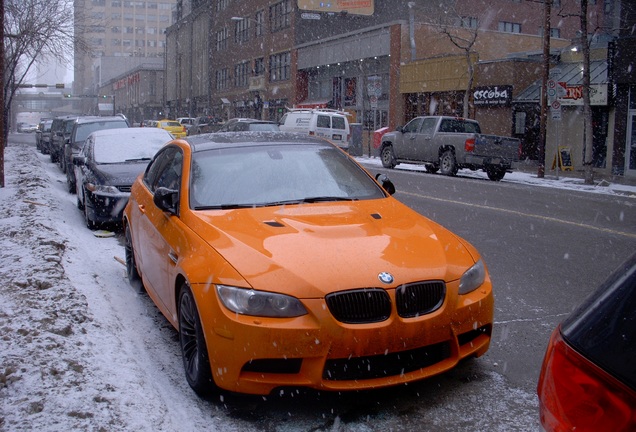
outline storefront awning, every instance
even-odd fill
[[[568,91],[566,97],[561,99],[564,105],[575,105],[577,98],[577,90],[582,87],[583,82],[582,63],[577,62],[573,63],[559,63],[551,68],[552,73],[551,78]],[[603,60],[590,62],[590,82],[592,89],[592,105],[604,105],[603,100],[606,95],[608,79],[608,72],[607,61]],[[539,79],[515,96],[514,103],[540,103],[541,94],[542,80]],[[553,74],[556,69],[557,73]]]

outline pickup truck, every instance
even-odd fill
[[[515,138],[481,134],[479,123],[475,120],[446,116],[426,116],[414,118],[404,126],[398,126],[395,131],[383,134],[380,149],[381,160],[384,167],[392,168],[401,163],[424,163],[427,171],[434,173],[438,171],[445,175],[456,175],[459,168],[467,168],[473,170],[483,169],[491,180],[498,181],[502,179],[506,172],[511,172],[513,162],[518,161],[519,156],[520,140]]]

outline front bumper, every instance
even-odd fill
[[[129,192],[122,192],[117,195],[93,193],[89,191],[86,191],[85,200],[85,210],[88,214],[88,218],[94,222],[99,223],[121,223],[123,216],[124,209],[128,201],[130,194]]]
[[[194,285],[206,338],[212,371],[216,385],[226,390],[255,394],[268,394],[277,387],[303,387],[333,391],[381,388],[420,380],[452,369],[461,359],[484,354],[489,347],[493,322],[493,297],[490,282],[489,278],[481,287],[466,295],[457,295],[458,282],[448,283],[446,297],[441,307],[430,314],[412,318],[402,318],[397,315],[395,305],[395,289],[389,292],[392,302],[392,315],[383,322],[359,324],[346,324],[335,320],[326,306],[324,299],[304,299],[303,303],[309,314],[296,318],[276,319],[239,315],[230,312],[222,306],[216,297],[214,288],[206,285]]]

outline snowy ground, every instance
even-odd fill
[[[212,400],[201,400],[188,387],[183,374],[176,333],[144,294],[135,292],[125,279],[124,250],[118,237],[98,238],[84,226],[81,213],[75,206],[76,197],[65,192],[65,176],[31,145],[10,140],[5,155],[5,188],[0,189],[0,409],[0,431],[123,430],[146,431],[232,431],[261,430],[350,431],[405,430],[399,416],[417,416],[419,411],[392,413],[390,400],[387,406],[363,411],[359,418],[346,418],[338,413],[338,398],[318,402],[310,397],[302,401],[307,407],[299,407],[292,398],[268,404],[257,398],[234,399],[230,404],[224,395]],[[439,380],[450,385],[461,385],[452,400],[437,394],[433,385],[401,390],[400,397],[413,397],[412,405],[429,404],[428,415],[419,422],[422,430],[533,430],[537,428],[536,398],[534,394],[507,387],[500,376],[484,373],[480,378],[489,381],[493,394],[488,401],[476,386],[451,374]],[[479,410],[467,411],[463,424],[452,425],[457,406],[481,405]],[[521,181],[522,174],[513,174],[505,179]],[[618,193],[636,193],[636,188],[625,188]],[[381,393],[381,398],[399,394],[390,391]],[[491,419],[499,415],[497,428],[492,426]],[[355,396],[345,402],[355,407]],[[605,193],[617,193],[608,186]]]

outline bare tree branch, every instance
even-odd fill
[[[8,136],[9,127],[9,111],[18,85],[22,83],[29,72],[36,63],[41,63],[45,64],[55,60],[61,64],[69,65],[72,58],[74,43],[78,42],[74,36],[73,5],[72,0],[3,0],[4,9],[3,20],[3,39],[4,53],[3,84],[2,121],[4,126],[3,137],[5,143]],[[1,147],[0,162],[4,166],[4,146]]]

